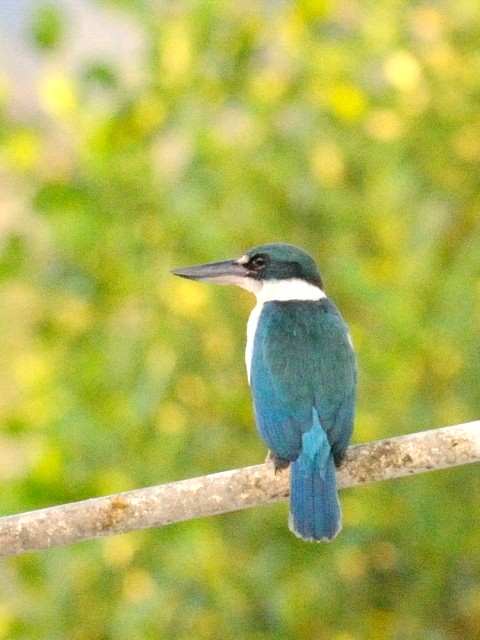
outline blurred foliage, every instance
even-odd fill
[[[64,22],[62,14],[54,4],[41,4],[32,19],[31,38],[35,46],[45,51],[55,49],[61,42],[64,29]]]
[[[480,4],[467,0],[437,2],[344,0],[236,3],[223,0],[164,3],[137,0],[96,4],[137,29],[142,45],[131,77],[116,59],[87,58],[75,72],[63,64],[61,50],[48,60],[33,92],[41,107],[38,115],[22,119],[10,109],[11,86],[0,76],[0,354],[3,371],[0,398],[0,512],[6,514],[260,462],[266,453],[255,432],[243,360],[246,319],[254,301],[244,292],[198,285],[169,276],[169,268],[240,255],[248,246],[279,239],[303,246],[318,258],[328,290],[351,327],[361,367],[356,442],[479,419],[480,316]],[[0,564],[0,639],[138,640],[195,638],[461,640],[477,638],[480,625],[479,469],[471,466],[342,492],[344,531],[334,544],[314,546],[299,542],[288,531],[285,504],[9,559]],[[36,10],[31,33],[41,56],[69,46],[71,24],[51,1]]]

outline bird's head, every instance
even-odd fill
[[[251,249],[239,258],[171,270],[173,274],[186,278],[203,282],[222,284],[233,284],[248,290],[258,296],[265,286],[284,283],[296,283],[322,290],[323,286],[319,271],[312,257],[303,250],[293,245],[284,243],[272,243],[258,246]]]

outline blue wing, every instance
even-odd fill
[[[335,306],[328,298],[317,301],[273,301],[265,304],[260,316],[255,336],[251,368],[251,384],[257,425],[261,435],[270,450],[277,456],[291,461],[297,459],[302,450],[303,435],[319,423],[326,435],[336,462],[340,461],[348,445],[353,428],[356,376],[355,359],[347,328]]]

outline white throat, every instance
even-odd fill
[[[317,286],[300,279],[295,278],[286,280],[268,280],[261,282],[258,292],[256,292],[257,302],[262,304],[269,301],[314,300],[319,300],[326,297],[325,293]]]
[[[326,297],[324,291],[319,287],[300,279],[291,279],[287,280],[279,280],[251,281],[245,284],[244,288],[255,294],[257,298],[257,303],[250,315],[247,325],[247,340],[245,356],[248,379],[250,383],[250,375],[251,363],[253,351],[254,339],[259,318],[264,304],[271,301],[285,301],[300,300],[317,301]]]

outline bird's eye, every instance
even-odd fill
[[[251,258],[250,263],[251,267],[258,270],[263,268],[267,265],[267,260],[265,256],[259,254]]]

